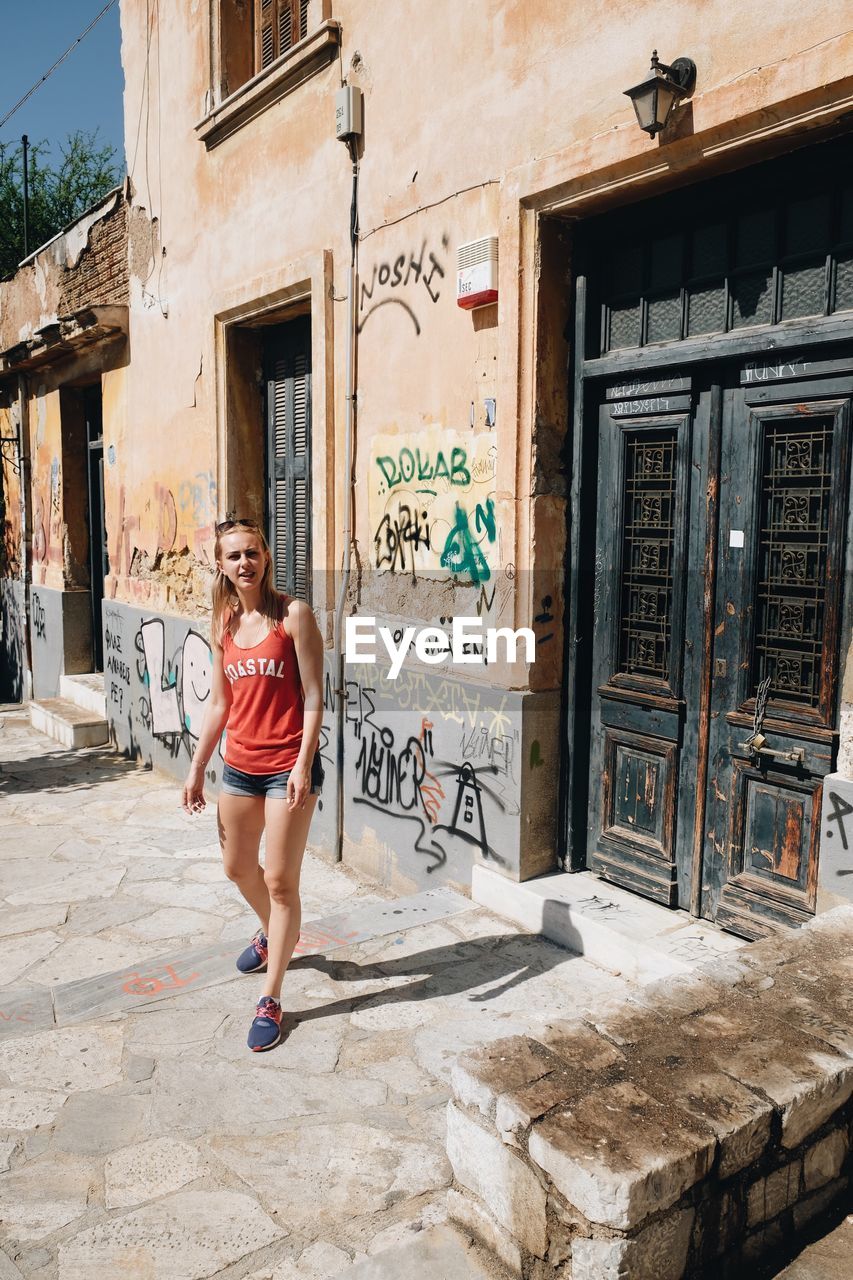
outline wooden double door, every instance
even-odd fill
[[[853,359],[805,359],[790,353],[722,368],[698,365],[671,376],[632,378],[598,388],[596,534],[587,863],[607,879],[751,937],[806,919],[815,909],[822,779],[834,766],[837,750],[840,658],[847,638],[850,436]]]

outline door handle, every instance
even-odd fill
[[[803,748],[785,750],[773,749],[765,746],[766,739],[763,734],[757,733],[746,741],[738,744],[742,749],[755,756],[761,756],[802,765],[805,759],[805,752]]]

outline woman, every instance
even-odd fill
[[[219,832],[225,871],[258,916],[260,929],[236,963],[242,973],[266,972],[266,981],[248,1037],[248,1046],[256,1052],[272,1049],[281,1038],[281,984],[299,935],[301,918],[299,879],[308,830],[324,777],[317,752],[323,712],[322,699],[323,643],[310,605],[275,591],[270,551],[260,527],[251,520],[228,520],[216,526],[212,629],[213,685],[205,719],[183,792],[183,808],[191,814],[205,807],[203,791],[206,765],[226,727],[225,763],[218,805]],[[259,866],[259,842],[266,827],[265,867]]]

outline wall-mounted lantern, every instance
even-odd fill
[[[653,136],[662,131],[666,125],[674,103],[688,96],[694,88],[696,77],[696,65],[690,58],[677,58],[672,65],[660,63],[656,49],[652,54],[650,71],[644,80],[624,93],[632,99],[640,128]]]

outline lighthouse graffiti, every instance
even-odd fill
[[[518,813],[517,781],[514,772],[516,730],[512,729],[504,708],[476,698],[469,705],[470,723],[462,727],[437,713],[434,698],[428,714],[416,706],[402,710],[387,698],[380,682],[347,681],[346,708],[347,753],[355,762],[355,804],[383,816],[372,820],[397,850],[404,839],[432,872],[446,865],[452,847],[458,860],[460,853],[503,864],[494,835],[507,815]],[[487,742],[488,750],[483,756],[471,751],[472,740]]]

